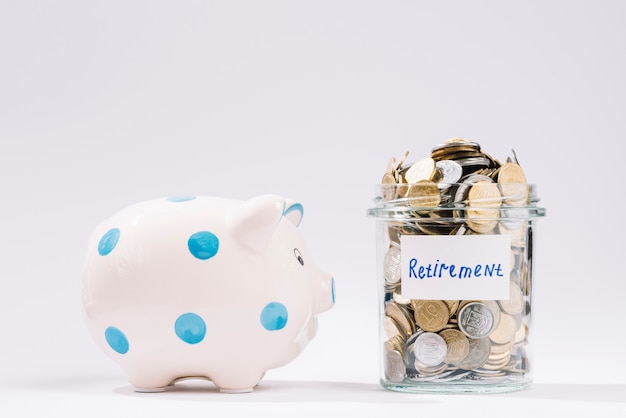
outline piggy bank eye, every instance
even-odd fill
[[[299,263],[303,266],[304,266],[304,261],[302,256],[300,252],[296,247],[294,250],[294,254]]]

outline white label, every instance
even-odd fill
[[[510,260],[511,243],[510,235],[401,235],[401,281],[403,298],[430,300],[505,300],[509,298]]]

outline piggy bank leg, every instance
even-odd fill
[[[169,374],[164,374],[162,375],[156,374],[151,370],[145,370],[141,371],[137,371],[129,374],[128,379],[130,384],[136,392],[145,393],[153,393],[162,392],[174,384],[176,379]]]
[[[264,371],[260,372],[254,372],[246,371],[246,374],[233,372],[231,375],[224,375],[212,376],[211,379],[218,388],[221,393],[230,393],[234,394],[239,393],[247,393],[252,392],[254,388],[258,385],[265,373]]]
[[[163,392],[169,387],[173,386],[175,384],[171,381],[163,381],[159,382],[155,381],[149,381],[151,382],[143,381],[131,380],[129,382],[133,388],[135,392],[144,393],[154,393]]]

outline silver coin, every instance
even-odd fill
[[[461,308],[457,316],[459,329],[469,338],[477,339],[488,336],[493,330],[495,326],[495,314],[487,304],[480,302],[470,302]]]
[[[404,360],[402,354],[397,350],[391,350],[385,351],[385,376],[389,381],[394,382],[403,382],[405,375],[405,371]]]
[[[386,283],[398,283],[401,277],[400,260],[401,251],[399,246],[392,243],[385,256],[384,263],[384,275]]]
[[[413,348],[413,350],[416,360],[424,365],[433,367],[439,365],[444,361],[447,354],[447,345],[444,339],[439,335],[433,332],[424,332],[416,338]]]
[[[460,178],[461,178],[463,169],[460,164],[452,160],[441,160],[436,162],[436,167],[441,171],[443,178],[442,176],[441,184],[448,184],[457,183]]]
[[[468,157],[470,158],[466,158],[455,160],[463,167],[474,166],[478,166],[488,168],[490,165],[490,160],[485,157]]]

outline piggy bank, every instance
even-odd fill
[[[82,305],[87,328],[98,346],[121,367],[134,389],[139,392],[160,391],[182,379],[197,378],[210,380],[222,392],[250,392],[260,381],[267,370],[285,365],[298,356],[317,332],[317,315],[334,305],[334,278],[316,267],[303,238],[297,228],[303,216],[303,205],[276,195],[262,195],[246,201],[204,196],[184,196],[150,200],[127,207],[98,225],[89,238],[82,274]]]

